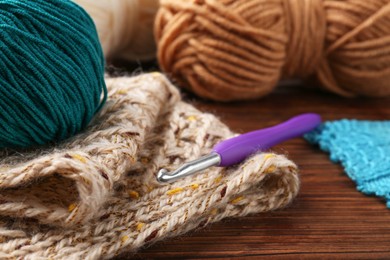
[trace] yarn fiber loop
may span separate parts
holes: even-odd
[[[65,139],[77,133],[86,127],[96,112],[101,108],[105,101],[107,92],[104,80],[104,59],[99,41],[93,21],[83,9],[72,2],[67,0],[55,0],[51,1],[39,0],[0,0],[0,130],[0,148],[10,147],[15,148],[36,146]]]
[[[315,75],[324,88],[344,96],[386,96],[390,95],[390,29],[390,1],[386,0],[365,1],[305,0],[300,1],[288,0],[171,0],[162,0],[155,24],[155,35],[158,46],[158,60],[163,70],[171,75],[185,87],[190,89],[202,97],[223,101],[258,98],[271,92],[281,77],[297,77],[306,78]]]

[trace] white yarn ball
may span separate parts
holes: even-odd
[[[154,18],[159,6],[159,0],[73,0],[78,4],[84,8],[92,17],[96,25],[106,59],[119,58],[129,60],[149,60],[155,57],[156,48],[153,33],[153,28]]]

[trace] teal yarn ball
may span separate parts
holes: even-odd
[[[104,59],[102,50],[94,23],[88,14],[80,7],[71,1],[65,0],[0,0],[0,148],[19,148],[34,147],[63,140],[76,134],[86,127],[105,102],[107,97],[107,91],[104,79]]]

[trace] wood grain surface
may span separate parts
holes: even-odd
[[[327,154],[312,146],[302,139],[295,139],[276,146],[273,151],[286,154],[300,167],[301,186],[300,193],[290,206],[282,210],[254,215],[237,219],[228,219],[180,237],[160,242],[141,250],[135,255],[122,255],[128,259],[190,259],[244,258],[257,259],[264,257],[275,259],[390,259],[390,210],[386,208],[385,203],[379,198],[366,196],[357,191],[353,182],[346,176],[341,166],[331,163]],[[214,113],[225,123],[235,131],[241,133],[273,125],[300,113],[311,112],[319,113],[325,121],[346,118],[382,120],[390,119],[390,98],[376,99],[347,99],[319,91],[291,86],[279,89],[271,95],[259,100],[224,104],[205,101],[186,93],[185,99],[193,104],[202,111]]]

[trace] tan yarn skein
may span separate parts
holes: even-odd
[[[203,97],[223,101],[242,99],[251,99],[263,96],[271,92],[281,77],[296,77],[305,78],[315,74],[324,88],[343,96],[390,96],[390,0],[349,0],[343,1],[327,0],[163,0],[155,22],[155,35],[158,46],[158,57],[161,68],[186,87]]]

